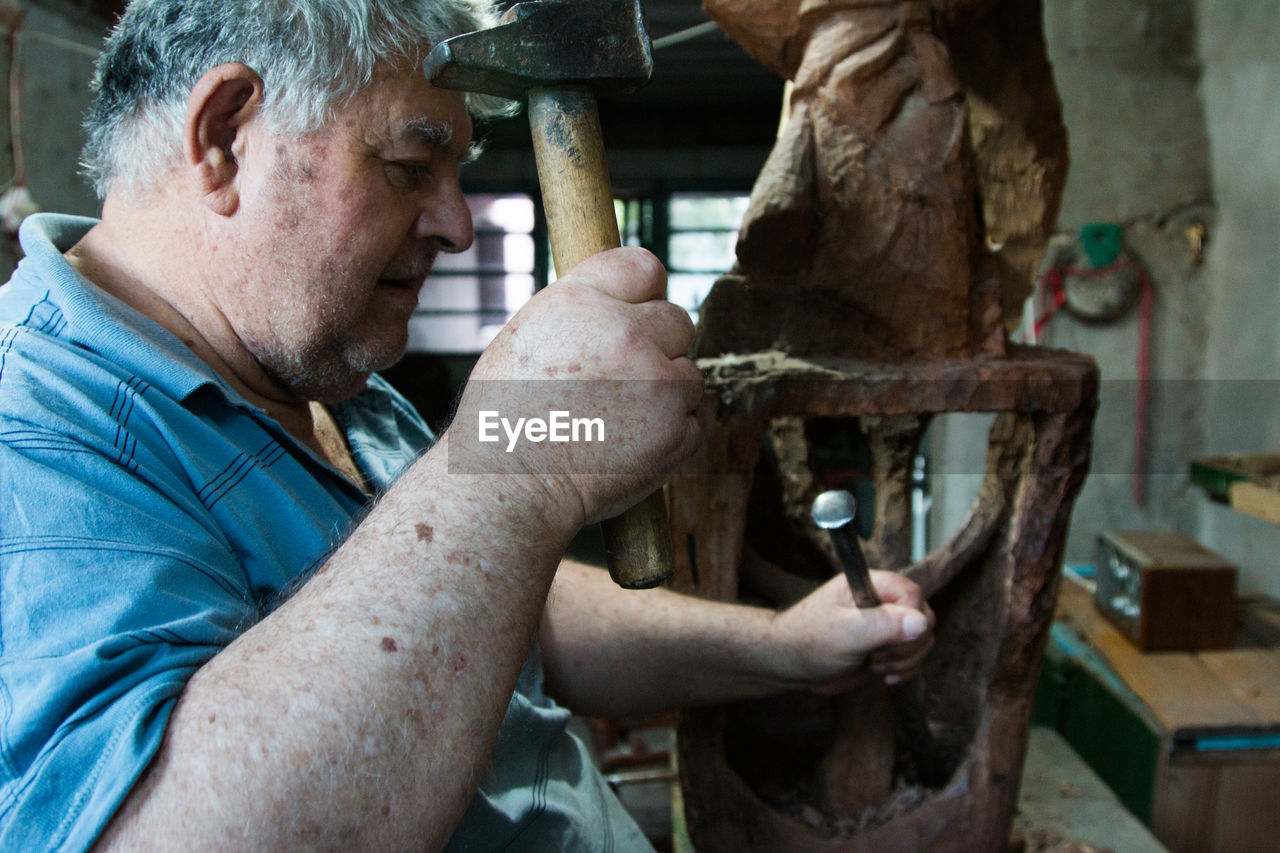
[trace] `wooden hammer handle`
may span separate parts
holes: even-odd
[[[621,246],[598,113],[593,94],[585,86],[530,90],[528,104],[533,144],[556,271],[562,276],[586,258],[603,251]],[[661,488],[632,509],[602,524],[611,577],[622,587],[634,590],[660,585],[671,576],[673,560],[664,497]]]

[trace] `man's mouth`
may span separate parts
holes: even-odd
[[[426,277],[415,275],[407,278],[393,277],[382,277],[378,279],[377,283],[382,291],[392,298],[411,303],[416,306],[420,292]]]
[[[378,280],[379,284],[396,288],[413,289],[419,288],[425,280],[425,276],[416,277],[402,278],[383,277]]]
[[[430,273],[436,255],[434,251],[423,251],[395,260],[387,266],[378,280],[379,286],[395,292],[399,295],[411,297],[415,303],[427,277]]]

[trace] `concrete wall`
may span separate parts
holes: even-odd
[[[1213,232],[1212,184],[1205,122],[1198,89],[1200,72],[1195,35],[1195,10],[1191,0],[1045,0],[1045,29],[1069,135],[1071,166],[1057,226],[1069,239],[1088,223],[1118,223],[1124,227],[1126,245],[1149,272],[1155,303],[1151,322],[1152,376],[1162,381],[1148,386],[1148,417],[1144,425],[1137,424],[1140,318],[1136,310],[1112,325],[1088,326],[1062,312],[1050,322],[1048,344],[1088,353],[1098,360],[1102,383],[1091,473],[1075,510],[1067,560],[1092,562],[1097,532],[1110,529],[1146,528],[1191,530],[1200,498],[1188,485],[1188,460],[1200,454],[1203,407],[1200,394],[1208,299],[1206,265],[1187,233],[1200,225]],[[1140,426],[1145,436],[1145,500],[1138,502],[1133,481],[1135,444]]]
[[[1204,422],[1205,444],[1214,454],[1280,451],[1280,335],[1276,334],[1280,316],[1280,50],[1280,4],[1255,0],[1198,0],[1199,49],[1203,67],[1201,87],[1209,139],[1218,219],[1206,262],[1209,303],[1204,373],[1208,411]],[[1260,589],[1280,598],[1280,528],[1204,500],[1200,507],[1198,539],[1241,566],[1242,587]]]
[[[89,102],[89,85],[94,57],[107,25],[90,16],[82,7],[57,0],[46,0],[36,4],[28,4],[17,31],[17,63],[13,61],[12,41],[0,42],[0,109],[6,118],[11,118],[10,77],[16,67],[20,80],[20,147],[25,158],[27,187],[41,209],[83,215],[97,215],[98,203],[86,181],[78,175],[76,166],[80,149],[80,120]],[[12,121],[0,121],[0,138],[5,156],[0,156],[0,179],[7,190],[14,176]],[[7,279],[14,265],[14,243],[7,239],[0,247],[0,281]],[[18,4],[6,1],[0,8],[6,11]]]

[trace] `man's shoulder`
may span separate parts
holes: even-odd
[[[95,317],[90,297],[68,299],[66,287],[44,281],[38,264],[25,265],[0,291],[0,442],[27,450],[60,448],[90,451],[114,458],[121,452],[119,445],[164,432],[165,413],[178,412],[187,389],[194,386],[199,379],[174,379],[177,372],[164,355],[153,352],[131,328],[105,314]]]
[[[78,346],[64,335],[67,320],[62,308],[47,294],[32,294],[29,280],[19,283],[11,282],[0,289],[0,411],[6,402],[34,397],[39,398],[74,388],[81,392],[98,383],[111,380],[119,371],[118,363],[100,357],[92,351]]]
[[[150,318],[101,289],[80,275],[62,255],[96,222],[86,218],[39,214],[25,220],[20,233],[26,255],[7,284],[0,286],[0,384],[6,381],[5,373],[27,393],[33,388],[20,380],[24,373],[62,388],[69,384],[96,387],[102,382],[112,389],[119,382],[154,385],[178,401],[205,385],[222,385],[215,373],[171,333]]]
[[[81,348],[44,328],[18,325],[0,326],[0,444],[29,455],[37,451],[89,452],[114,458],[122,440],[137,434],[144,419],[136,402],[150,387],[148,380],[129,371],[121,364]]]

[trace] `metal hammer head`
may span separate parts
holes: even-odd
[[[853,521],[856,516],[856,501],[850,492],[843,490],[830,490],[817,495],[811,507],[811,517],[818,527],[830,530],[839,529]]]
[[[494,95],[511,100],[524,100],[529,89],[586,83],[598,92],[626,92],[645,84],[652,74],[651,47],[638,0],[533,0],[512,6],[499,26],[450,38],[432,49],[422,67],[428,79],[437,87]]]

